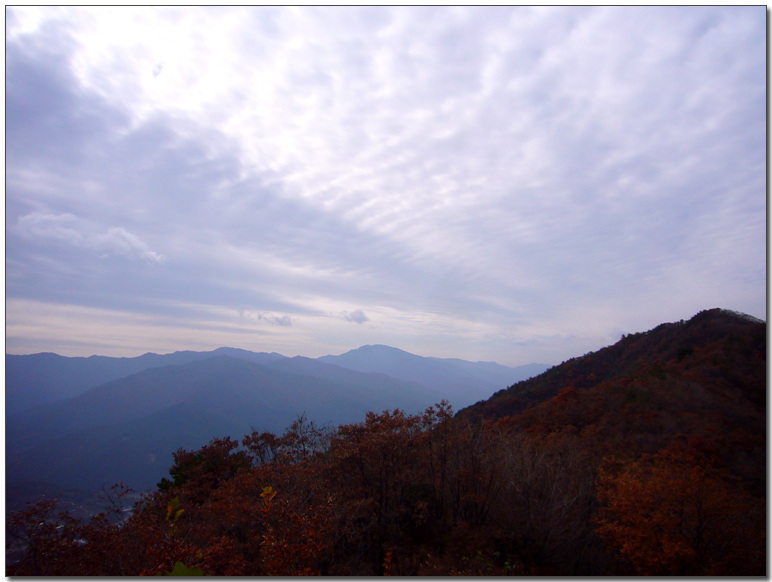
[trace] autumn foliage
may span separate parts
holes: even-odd
[[[679,447],[667,449],[653,456],[647,456],[616,471],[603,469],[600,474],[598,492],[603,508],[597,517],[598,533],[623,555],[640,575],[758,575],[765,559],[762,549],[765,545],[763,506],[732,483],[731,478],[713,467],[709,459]]]
[[[766,456],[765,337],[763,324],[735,325],[710,312],[693,323],[623,339],[613,352],[591,354],[552,371],[550,384],[542,377],[494,397],[487,406],[455,414],[444,401],[416,415],[397,410],[368,413],[361,423],[321,428],[302,415],[281,435],[256,431],[240,440],[218,438],[196,451],[178,450],[168,476],[125,513],[121,486],[106,497],[106,511],[83,523],[57,510],[54,500],[43,500],[7,517],[8,575],[148,575],[186,572],[219,576],[374,575],[764,575],[766,571]],[[507,415],[490,412],[503,403],[517,404]]]

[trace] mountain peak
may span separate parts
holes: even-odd
[[[674,377],[683,372],[684,366],[694,365],[694,359],[687,359],[696,354],[704,360],[706,353],[727,354],[722,358],[733,362],[732,374],[737,375],[738,364],[752,352],[761,358],[765,352],[766,331],[766,323],[754,317],[728,310],[716,308],[701,311],[690,319],[661,324],[647,331],[626,335],[619,342],[579,357],[572,358],[538,376],[513,385],[498,392],[488,399],[459,412],[462,416],[494,418],[513,416],[554,397],[564,388],[570,386],[575,389],[589,390],[606,382],[631,382],[650,377],[657,371],[668,370]],[[707,368],[718,366],[712,360]],[[722,377],[723,372],[714,375]]]
[[[755,317],[754,316],[737,311],[726,309],[720,309],[719,311],[726,315],[729,315],[734,317],[740,319],[754,323],[767,323],[763,320]]]
[[[409,352],[390,346],[382,344],[367,344],[355,349],[350,350],[345,353],[360,352],[385,352],[400,353],[409,354]]]

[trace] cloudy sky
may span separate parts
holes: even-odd
[[[686,8],[126,8],[6,8],[6,352],[125,356],[227,346],[315,357],[380,342],[422,355],[496,361],[504,364],[559,363],[663,322],[689,318],[704,308],[723,307],[766,318],[766,8],[762,6]]]

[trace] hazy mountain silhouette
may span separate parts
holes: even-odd
[[[102,356],[80,357],[66,357],[51,353],[43,353],[28,355],[6,355],[6,414],[14,414],[34,406],[74,397],[93,387],[134,374],[146,369],[174,365],[180,365],[209,358],[218,355],[226,355],[259,363],[267,363],[285,357],[276,353],[257,353],[235,348],[220,348],[209,352],[180,351],[163,355],[149,353],[133,358],[119,358]]]
[[[468,405],[488,396],[503,387],[538,374],[550,367],[542,364],[531,364],[514,368],[507,367],[491,362],[470,362],[458,359],[445,359],[419,356],[392,347],[381,345],[367,345],[338,356],[323,356],[319,361],[366,373],[381,373],[406,381],[422,385],[448,400],[457,408]]]
[[[202,352],[182,351],[162,355],[149,353],[133,358],[119,358],[102,356],[80,357],[66,357],[51,353],[27,355],[6,355],[6,415],[12,415],[42,404],[47,404],[74,397],[94,387],[135,374],[147,369],[182,365],[222,355],[261,364],[293,360],[277,353],[258,353],[236,348],[221,347],[215,350]],[[533,376],[547,369],[547,365],[533,364],[512,368],[489,362],[469,362],[458,359],[425,358],[391,347],[379,345],[362,347],[338,356],[324,356],[317,361],[365,373],[377,373],[401,380],[415,383],[435,391],[438,397],[448,399],[456,407],[465,406],[517,381]]]

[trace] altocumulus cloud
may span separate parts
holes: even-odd
[[[18,218],[15,232],[23,237],[40,241],[54,241],[66,243],[72,246],[96,251],[103,256],[119,255],[128,258],[138,258],[151,263],[160,263],[164,261],[164,256],[151,250],[149,246],[138,237],[121,227],[110,227],[104,232],[94,231],[92,227],[71,213],[54,214],[50,213],[33,212]]]
[[[6,300],[131,313],[126,321],[169,313],[171,305],[196,305],[196,310],[174,310],[177,333],[149,329],[137,351],[186,349],[194,321],[223,333],[206,341],[319,356],[366,343],[389,343],[418,353],[513,363],[554,362],[615,342],[621,332],[639,331],[716,305],[766,317],[766,11],[760,7],[392,7],[87,8],[9,7],[6,11]],[[31,308],[6,335],[12,351],[57,340],[43,320],[29,340]],[[71,356],[102,352],[117,328],[105,319],[106,334],[75,338],[83,327],[73,323]],[[163,269],[148,269],[167,256]]]

